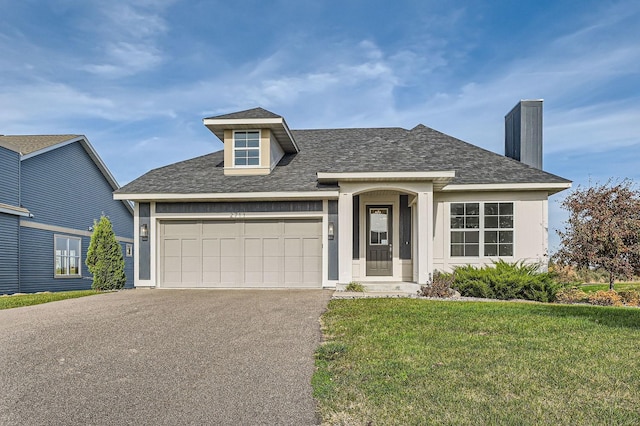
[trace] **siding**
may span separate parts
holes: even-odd
[[[0,213],[0,294],[14,293],[19,291],[18,278],[18,230],[19,218],[16,216]]]
[[[116,235],[133,239],[133,216],[122,202],[114,200],[112,195],[113,189],[84,149],[79,141],[22,161],[21,167],[22,183],[22,203],[34,215],[33,222],[62,226],[74,229],[86,230],[93,225],[94,219],[99,219],[102,213],[110,218]]]
[[[104,213],[110,218],[115,234],[120,237],[133,238],[133,216],[121,201],[113,200],[113,189],[80,143],[76,142],[21,161],[21,171],[22,203],[35,216],[31,219],[23,218],[21,220],[85,231]],[[91,288],[92,276],[84,264],[90,238],[82,236],[82,263],[81,270],[83,278],[70,278],[58,279],[54,278],[53,231],[20,227],[20,284],[22,292],[74,290]],[[127,278],[126,288],[133,288],[133,257],[125,257],[125,271]],[[126,243],[121,243],[124,252]]]
[[[80,237],[72,234],[56,233],[45,230],[21,227],[21,236],[20,252],[21,260],[21,292],[60,291],[91,289],[92,277],[85,264],[86,256],[90,241],[89,237],[81,236],[81,272],[82,278],[54,278],[54,235],[68,235],[74,237]],[[133,288],[133,257],[125,257],[125,272],[127,279],[126,288]],[[124,257],[126,243],[121,243]]]
[[[8,204],[14,206],[19,206],[20,204],[19,190],[20,182],[20,159],[18,153],[7,149],[3,147],[0,147],[0,203]]]

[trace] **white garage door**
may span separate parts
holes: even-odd
[[[190,288],[199,287],[237,288],[242,287],[298,287],[317,288],[322,286],[322,266],[321,220],[289,220],[203,221],[164,221],[160,223],[160,258],[161,286]]]

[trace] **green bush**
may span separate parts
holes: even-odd
[[[352,281],[345,287],[345,291],[356,292],[365,292],[366,289],[365,286],[360,283]]]
[[[525,264],[522,262],[510,263],[500,260],[491,265],[479,268],[468,265],[454,268],[454,282],[453,286],[463,296],[489,298],[505,300],[520,299],[548,302],[555,300],[555,296],[561,286],[554,281],[550,273],[544,272],[538,272],[538,265]]]

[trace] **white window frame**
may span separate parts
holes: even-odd
[[[483,228],[482,226],[483,248],[483,253],[485,257],[499,257],[497,258],[513,257],[515,245],[515,219],[514,221],[515,206],[514,202],[504,201],[506,202],[485,202],[482,211]],[[494,228],[486,226],[486,219],[485,206],[488,204],[498,204],[498,215],[489,215],[489,217],[496,217],[498,222],[496,227]],[[486,232],[497,232],[497,243],[486,243]],[[500,218],[510,216],[512,221],[510,228],[504,228],[500,227]],[[503,232],[511,232],[511,242],[500,244],[500,234]],[[496,245],[498,253],[497,255],[486,255],[486,244]],[[511,204],[511,215],[504,214],[500,215],[500,204]],[[511,255],[500,255],[500,245],[511,245]]]
[[[511,258],[515,257],[516,245],[515,213],[516,203],[513,201],[450,201],[448,207],[448,215],[449,257],[459,259],[490,257],[493,258]],[[451,206],[454,204],[479,204],[479,224],[478,228],[451,228],[451,220],[453,216],[451,213]],[[485,204],[506,204],[512,204],[512,228],[487,228],[485,225]],[[452,232],[464,232],[467,231],[478,231],[478,256],[461,256],[452,254]],[[486,255],[485,236],[485,231],[493,232],[497,231],[499,232],[508,231],[512,232],[512,242],[510,243],[512,247],[512,255]],[[499,254],[499,246],[498,251]]]
[[[53,248],[54,266],[54,278],[81,278],[82,274],[82,238],[73,236],[58,234],[54,234]],[[56,239],[67,239],[66,247],[67,245],[67,255],[58,255],[56,252]],[[67,260],[67,267],[66,274],[58,274],[57,261],[59,257],[63,258]],[[74,240],[78,241],[78,256],[71,256],[69,248],[69,240]],[[70,266],[70,258],[76,258],[77,260],[78,274],[72,274],[68,273]]]
[[[233,168],[255,168],[260,167],[262,157],[261,142],[261,130],[257,129],[249,129],[245,130],[233,130],[233,138],[232,142],[233,146]],[[238,148],[235,146],[236,138],[236,134],[241,133],[255,133],[258,132],[258,147],[244,147]],[[244,165],[240,165],[236,164],[236,151],[244,151],[255,150],[258,149],[258,164],[254,165],[250,165],[246,164]]]

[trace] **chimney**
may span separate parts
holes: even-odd
[[[535,168],[542,169],[542,150],[543,136],[542,125],[543,121],[542,116],[542,109],[543,99],[538,100],[521,100],[505,117],[505,156],[519,161]]]

